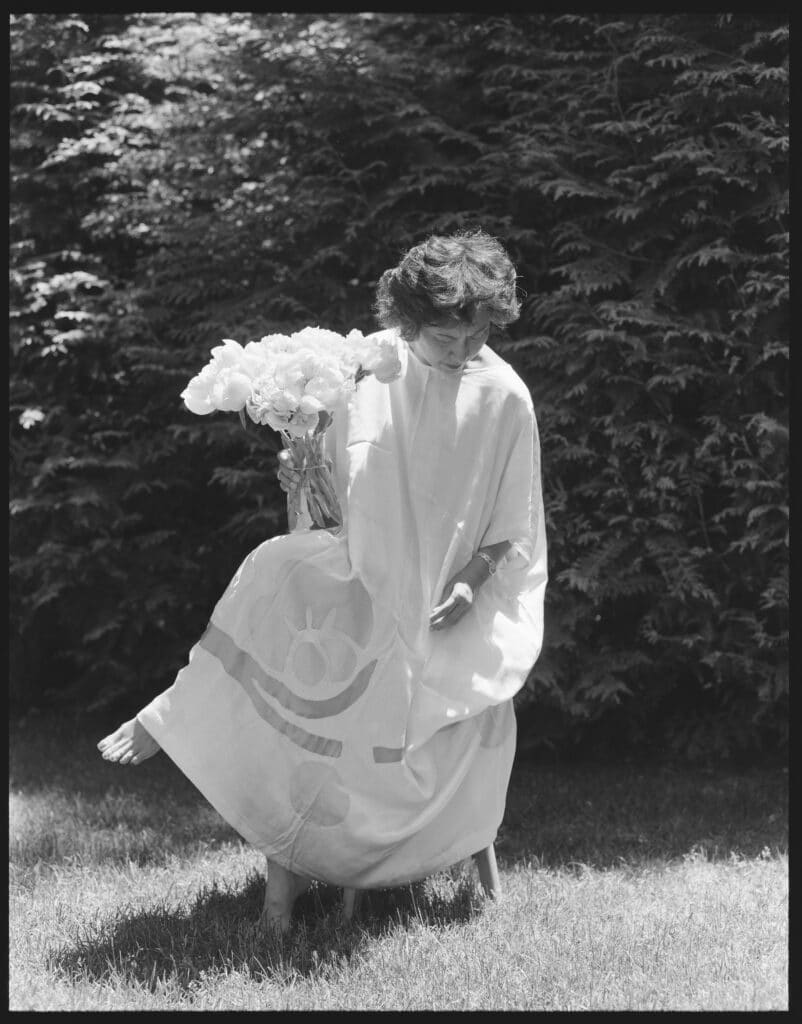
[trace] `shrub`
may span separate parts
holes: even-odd
[[[96,703],[154,694],[170,681],[239,560],[254,544],[284,529],[283,500],[272,473],[273,438],[221,416],[193,422],[176,396],[221,337],[248,338],[309,323],[369,329],[375,281],[406,247],[430,233],[480,226],[501,238],[520,268],[525,313],[499,347],[531,387],[540,422],[550,549],[546,646],[518,703],[534,716],[561,715],[561,745],[599,735],[696,756],[783,744],[787,685],[787,495],[788,27],[781,15],[634,15],[160,14],[12,17],[13,184],[12,285],[12,615],[20,651],[37,652],[42,664],[22,661],[12,683],[22,703],[40,699],[42,686]]]

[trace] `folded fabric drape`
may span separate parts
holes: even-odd
[[[226,820],[267,856],[291,870],[334,884],[363,888],[389,886],[425,876],[492,844],[501,821],[515,746],[514,697],[538,656],[543,637],[543,600],[547,576],[537,428],[529,392],[512,368],[486,347],[483,362],[454,375],[425,366],[399,341],[403,373],[388,386],[368,376],[336,412],[325,439],[344,520],[340,532],[301,530],[265,541],[246,557],[212,613],[211,621],[173,685],[138,714],[143,725]],[[431,632],[428,617],[449,578],[467,563],[479,546],[511,540],[511,553],[479,591],[473,607],[456,625]]]

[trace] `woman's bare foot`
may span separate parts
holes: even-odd
[[[144,728],[137,719],[133,718],[122,725],[114,732],[100,741],[97,746],[105,760],[123,764],[129,764],[137,765],[160,751],[160,746]]]
[[[297,897],[309,888],[312,880],[288,870],[268,858],[267,863],[267,881],[264,905],[260,919],[264,924],[285,934],[289,931],[293,907]]]

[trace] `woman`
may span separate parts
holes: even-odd
[[[298,531],[266,541],[247,556],[212,614],[208,627],[173,686],[98,745],[106,760],[136,764],[163,748],[231,825],[268,857],[266,920],[286,931],[295,898],[313,879],[359,889],[391,886],[424,877],[491,845],[503,816],[515,745],[513,699],[539,654],[542,641],[546,556],[537,428],[529,391],[514,371],[487,344],[492,331],[518,316],[514,267],[501,246],[482,231],[431,239],[409,251],[379,282],[376,306],[379,322],[398,345],[403,372],[387,386],[368,376],[338,411],[325,436],[343,514],[342,531]],[[278,477],[287,491],[297,485],[297,474],[283,452]]]

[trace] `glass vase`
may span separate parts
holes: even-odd
[[[281,431],[282,444],[292,455],[294,468],[300,472],[301,476],[298,488],[289,497],[289,508],[295,517],[294,529],[303,528],[311,522],[310,528],[337,531],[342,525],[342,513],[333,482],[331,461],[325,456],[323,432],[294,437],[285,431]]]

